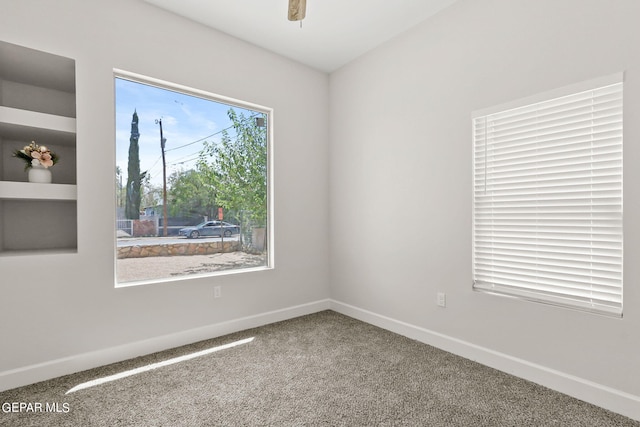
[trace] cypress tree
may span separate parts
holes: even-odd
[[[131,132],[128,159],[128,169],[126,193],[125,216],[129,219],[139,219],[140,206],[141,200],[141,186],[143,177],[140,172],[139,145],[138,141],[140,136],[138,128],[138,118],[137,111],[134,110],[131,126]]]

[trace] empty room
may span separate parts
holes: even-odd
[[[640,2],[636,0],[65,0],[0,0],[0,425],[262,426],[369,425],[445,426],[640,425],[640,95]]]

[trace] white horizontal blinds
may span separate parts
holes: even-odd
[[[618,83],[518,108],[474,118],[474,287],[478,289],[618,315],[622,313],[622,158],[623,121],[622,83]]]

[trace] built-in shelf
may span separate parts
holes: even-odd
[[[66,132],[74,135],[76,131],[76,119],[74,118],[32,111],[4,106],[0,106],[0,122],[6,127],[10,127],[11,125],[32,128],[46,129],[52,131]]]
[[[0,130],[0,256],[39,256],[45,254],[68,254],[77,252],[76,128],[75,60],[30,48],[0,41]],[[53,184],[28,183],[23,161],[13,158],[14,152],[33,142],[48,147],[60,157],[60,162],[52,168]]]
[[[8,250],[0,251],[0,257],[13,257],[28,256],[51,255],[62,255],[77,254],[77,248],[70,248],[68,249],[40,249],[18,250]]]
[[[22,182],[0,181],[0,199],[41,200],[62,200],[73,201],[77,199],[77,186],[69,184],[49,184]]]

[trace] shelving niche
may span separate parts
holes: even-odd
[[[71,252],[77,252],[76,133],[75,60],[6,42],[0,40],[0,255]],[[52,168],[53,184],[28,183],[24,163],[12,156],[14,151],[32,142],[47,146],[61,157],[59,163]]]

